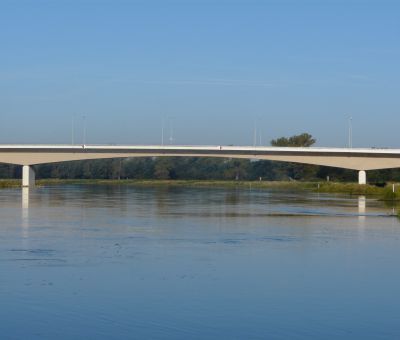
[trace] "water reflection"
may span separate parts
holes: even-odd
[[[29,195],[30,189],[27,187],[23,187],[22,190],[22,208],[23,210],[27,210],[29,207]]]
[[[398,220],[387,216],[391,210],[381,202],[360,197],[308,193],[208,188],[139,188],[124,186],[64,186],[0,191],[0,273],[6,273],[0,279],[0,334],[7,339],[75,339],[123,339],[135,337],[140,339],[233,338],[341,338],[347,334],[359,339],[400,338],[400,325],[398,316],[400,276],[395,269],[400,255],[400,231]]]
[[[263,190],[224,189],[167,187],[135,188],[124,186],[94,186],[70,185],[72,186],[42,188],[34,190],[35,205],[53,207],[74,207],[78,205],[83,209],[108,209],[110,214],[129,214],[134,207],[136,213],[143,215],[151,214],[158,217],[173,216],[229,217],[295,216],[306,215],[306,216],[335,214],[340,215],[357,215],[360,221],[365,220],[367,213],[367,200],[365,196],[359,196],[355,199],[325,194],[305,194],[289,192],[270,192]],[[32,204],[32,191],[28,188],[22,188],[22,218],[26,225],[29,219],[29,208]],[[373,215],[380,212],[371,201],[368,207],[368,213]],[[356,199],[357,211],[353,208]],[[105,194],[109,199],[104,199]]]
[[[363,223],[362,222],[364,222],[366,217],[366,197],[364,196],[359,196],[358,199],[358,218],[359,222],[361,222],[361,227]]]
[[[29,207],[30,193],[30,189],[26,187],[23,187],[22,190],[22,214],[21,212],[22,222],[23,236],[27,237],[27,230],[29,227]]]
[[[366,209],[366,197],[364,196],[359,196],[358,199],[358,212],[360,216],[361,217],[365,217]]]
[[[364,196],[358,196],[358,231],[359,239],[362,239],[364,236],[365,227],[366,213],[366,197]]]

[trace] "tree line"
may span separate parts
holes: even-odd
[[[83,179],[166,179],[199,180],[301,180],[308,181],[329,179],[335,181],[357,181],[357,171],[328,167],[262,160],[232,159],[185,157],[146,157],[145,158],[107,159],[64,162],[39,165],[35,166],[36,178]],[[271,141],[272,146],[310,147],[317,141],[310,134],[304,133],[287,138],[283,137]],[[367,172],[370,182],[381,182],[391,180],[400,181],[400,170],[394,169]],[[21,166],[0,164],[0,178],[21,178]]]

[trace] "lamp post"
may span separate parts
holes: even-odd
[[[161,144],[163,147],[164,143],[164,130],[165,118],[163,118],[162,121],[161,136]]]
[[[173,136],[173,123],[172,119],[174,118],[170,117],[169,118],[169,131],[170,129],[169,134],[170,134],[169,137],[169,144],[172,145],[174,139]]]
[[[75,122],[74,115],[72,115],[71,131],[71,144],[74,145],[74,134]]]
[[[352,148],[352,118],[350,115],[348,122],[348,147],[351,148]]]
[[[254,125],[253,140],[253,144],[254,148],[256,147],[257,143],[257,126],[256,119],[254,119]]]
[[[86,143],[86,117],[84,114],[82,118],[83,120],[83,145],[87,144]]]

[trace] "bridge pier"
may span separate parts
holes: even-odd
[[[25,187],[34,187],[35,185],[35,172],[32,166],[26,165],[24,165],[22,169],[22,186]]]
[[[366,171],[362,170],[361,169],[358,173],[358,182],[360,185],[364,185],[367,184]]]

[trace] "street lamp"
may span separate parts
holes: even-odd
[[[86,117],[84,114],[82,118],[83,120],[83,145],[87,144],[86,143]]]
[[[348,122],[348,147],[351,148],[352,148],[352,118],[350,115]]]

